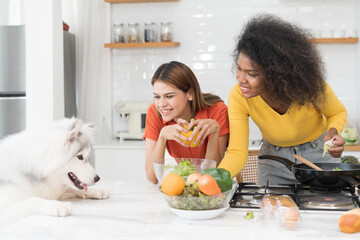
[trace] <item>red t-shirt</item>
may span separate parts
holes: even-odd
[[[220,128],[219,136],[229,134],[229,128],[228,113],[227,106],[223,102],[219,102],[216,104],[206,109],[200,111],[196,114],[195,119],[212,119],[216,120],[219,124],[221,129]],[[167,140],[166,144],[166,148],[168,152],[172,157],[177,158],[205,158],[207,145],[209,137],[209,135],[205,140],[202,145],[194,148],[190,147],[184,147],[175,141],[173,140]],[[161,118],[157,115],[154,103],[148,108],[146,119],[146,123],[145,132],[143,136],[144,139],[148,138],[157,141],[160,133],[161,129],[166,126],[176,124],[174,120],[166,122]]]

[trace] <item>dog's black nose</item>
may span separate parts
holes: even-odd
[[[97,182],[101,179],[100,178],[97,174],[94,178],[94,181]]]

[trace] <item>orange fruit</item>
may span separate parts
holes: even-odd
[[[185,182],[183,178],[177,174],[173,173],[168,173],[163,179],[161,183],[161,188],[162,192],[168,195],[174,196],[177,195],[181,195],[185,187]]]

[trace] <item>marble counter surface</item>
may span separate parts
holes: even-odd
[[[94,149],[145,149],[145,141],[141,140],[126,140],[122,141],[118,140],[114,140],[106,142],[105,142],[94,145]],[[249,142],[249,150],[259,150],[260,148],[260,142],[258,141],[251,142],[253,141]]]
[[[259,210],[254,210],[255,219],[249,220],[244,219],[247,209],[236,209],[230,208],[217,218],[208,220],[188,220],[179,218],[169,210],[156,185],[149,183],[105,182],[99,182],[98,187],[106,187],[112,195],[106,200],[71,200],[73,207],[72,215],[68,217],[54,217],[39,215],[30,216],[0,230],[0,239],[8,240],[15,239],[39,240],[46,239],[94,239],[98,240],[109,239],[189,239],[261,239],[284,239],[288,240],[299,239],[360,239],[360,233],[352,234],[345,234],[339,231],[338,220],[342,212],[325,212],[301,211],[302,222],[297,229],[291,230],[278,226],[277,222],[268,223],[261,220]]]

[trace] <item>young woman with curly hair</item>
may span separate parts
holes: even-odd
[[[175,158],[204,158],[214,160],[219,163],[223,157],[228,143],[229,127],[227,107],[219,97],[215,95],[206,93],[202,93],[197,79],[195,75],[189,67],[182,63],[176,61],[172,61],[161,65],[154,74],[151,81],[154,93],[154,103],[149,107],[146,118],[146,123],[145,132],[143,137],[146,142],[146,158],[145,165],[146,175],[149,181],[153,183],[159,182],[154,173],[153,163],[164,159],[165,148],[171,156]],[[186,137],[181,134],[181,132],[188,132],[193,126],[194,128],[190,136]],[[190,146],[186,142],[194,140],[194,145]],[[190,121],[193,117],[194,121]]]
[[[346,121],[347,115],[346,109],[336,96],[331,88],[325,80],[323,64],[319,54],[314,44],[310,43],[308,33],[297,26],[272,15],[260,15],[255,17],[248,22],[239,38],[234,53],[237,68],[236,75],[238,83],[230,92],[228,107],[230,126],[230,141],[226,154],[219,166],[230,171],[233,176],[237,175],[246,164],[248,152],[249,124],[247,118],[251,117],[262,133],[263,141],[259,155],[275,155],[284,157],[297,163],[292,154],[297,154],[315,162],[337,162],[344,149],[344,139],[339,135]],[[258,184],[283,184],[296,183],[294,176],[283,164],[267,159],[258,161]],[[335,146],[329,150],[325,157],[322,157],[324,142],[331,139]]]

